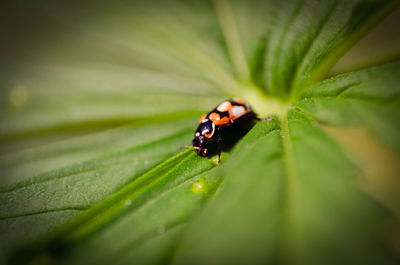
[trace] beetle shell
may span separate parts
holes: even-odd
[[[218,143],[218,156],[220,152],[220,146],[222,142],[222,132],[225,128],[232,127],[239,121],[251,121],[258,119],[256,115],[245,101],[240,99],[233,99],[231,100],[227,100],[221,103],[208,113],[203,115],[199,120],[199,124],[195,132],[195,136],[192,142],[192,145],[197,153],[202,156],[206,156],[208,143],[213,141]]]
[[[214,134],[216,127],[221,126],[227,125],[232,123],[239,118],[253,111],[250,107],[244,100],[238,99],[231,99],[233,100],[228,100],[221,103],[215,108],[211,111],[200,118],[199,123],[198,129],[196,131],[196,135],[202,135],[207,138],[211,138]],[[212,131],[207,131],[211,126],[209,120],[215,125],[212,125]]]

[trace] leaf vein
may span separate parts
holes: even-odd
[[[324,27],[331,17],[340,1],[335,1],[332,5],[332,7],[330,8],[325,16],[323,16],[323,20],[318,25],[316,30],[306,48],[303,52],[301,56],[302,62],[299,64],[297,64],[298,66],[294,73],[290,78],[290,83],[291,83],[290,87],[293,88],[295,84],[297,75],[298,75],[300,70],[305,62],[304,60],[308,55],[311,51],[311,49],[320,35]]]
[[[117,162],[111,160],[109,163],[105,163],[98,167],[91,166],[87,170],[83,170],[76,172],[71,172],[73,173],[62,175],[64,174],[58,175],[57,172],[58,170],[51,171],[47,173],[42,174],[32,178],[33,179],[26,180],[4,187],[0,187],[0,194],[11,192],[29,186],[47,182],[58,179],[66,178],[95,171],[115,167],[113,166],[122,165],[133,161],[131,159],[127,159],[125,160],[121,160]],[[185,134],[189,130],[184,130],[179,132],[160,139],[143,144],[127,150],[129,150],[129,153],[133,153],[139,149],[152,146],[157,142],[161,142],[168,138]],[[109,155],[105,155],[107,156],[94,159],[88,161],[95,163],[111,156]],[[70,166],[65,167],[68,169]]]
[[[376,99],[374,100],[370,98],[366,98],[346,97],[343,96],[338,98],[337,96],[326,96],[322,97],[318,97],[308,98],[298,102],[308,102],[306,101],[312,102],[316,102],[320,99],[333,100],[335,100],[339,99],[345,101],[351,101],[364,103],[368,103],[375,104],[381,106],[382,106],[398,111],[398,109],[394,108],[392,108],[396,106],[389,105],[387,104],[398,99],[397,97],[394,97],[386,99]]]
[[[340,95],[349,90],[349,89],[361,84],[361,82],[352,82],[352,83],[345,85],[342,87],[337,89],[336,94],[334,95],[321,96],[315,97],[313,96],[305,97],[298,101],[299,102],[300,102],[304,101],[308,99],[319,98],[336,97],[340,96]]]
[[[278,56],[278,57],[275,62],[278,62],[278,67],[279,67],[282,62],[282,58],[281,58],[284,53],[282,51],[286,37],[290,30],[290,28],[293,22],[299,14],[301,9],[304,4],[304,1],[298,1],[297,5],[296,5],[295,9],[291,15],[284,28],[280,38],[279,41],[278,51],[276,52]],[[279,87],[274,88],[271,84],[271,89],[279,91]],[[277,68],[276,74],[277,73],[281,72]],[[279,80],[282,82],[284,80],[280,78]],[[280,89],[281,89],[285,90],[286,89],[281,87]],[[271,57],[270,59],[271,61],[275,61],[275,60],[271,60]]]
[[[65,211],[82,211],[87,209],[90,207],[84,206],[86,207],[73,206],[71,207],[66,207],[51,209],[47,209],[39,211],[33,212],[22,213],[11,215],[0,216],[0,220],[4,220],[8,219],[17,218],[23,217],[36,215],[50,213]]]
[[[214,4],[217,12],[216,12],[219,19],[219,23],[222,29],[228,48],[231,58],[239,76],[245,80],[249,80],[250,75],[247,62],[243,52],[243,49],[240,41],[240,37],[237,28],[232,8],[227,0],[214,0]]]

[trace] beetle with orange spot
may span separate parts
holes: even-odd
[[[200,118],[198,127],[196,129],[194,138],[192,141],[192,146],[197,154],[204,157],[208,155],[209,148],[210,144],[215,143],[218,156],[218,165],[220,162],[220,155],[224,143],[223,140],[227,135],[231,135],[243,128],[247,128],[250,129],[254,124],[256,120],[260,120],[250,107],[244,100],[238,99],[231,99],[233,100],[228,100],[221,103],[211,111]]]

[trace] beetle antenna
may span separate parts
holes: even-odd
[[[274,117],[270,116],[266,117],[260,119],[259,117],[258,120],[264,121],[267,121],[274,120]]]
[[[179,149],[190,148],[194,147],[190,145],[183,145],[179,147]]]

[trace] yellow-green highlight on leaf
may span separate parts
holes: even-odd
[[[9,95],[9,100],[11,105],[16,108],[22,107],[25,104],[29,97],[29,95],[28,91],[26,87],[22,85],[17,85],[10,90]]]
[[[288,102],[284,102],[277,98],[266,96],[253,86],[245,86],[242,93],[240,97],[248,101],[250,105],[254,108],[254,110],[259,116],[259,117],[263,118],[274,115],[281,117],[285,114],[290,106]]]
[[[191,188],[191,191],[194,193],[203,193],[205,190],[206,189],[205,184],[203,181],[200,180],[194,183],[193,184]]]

